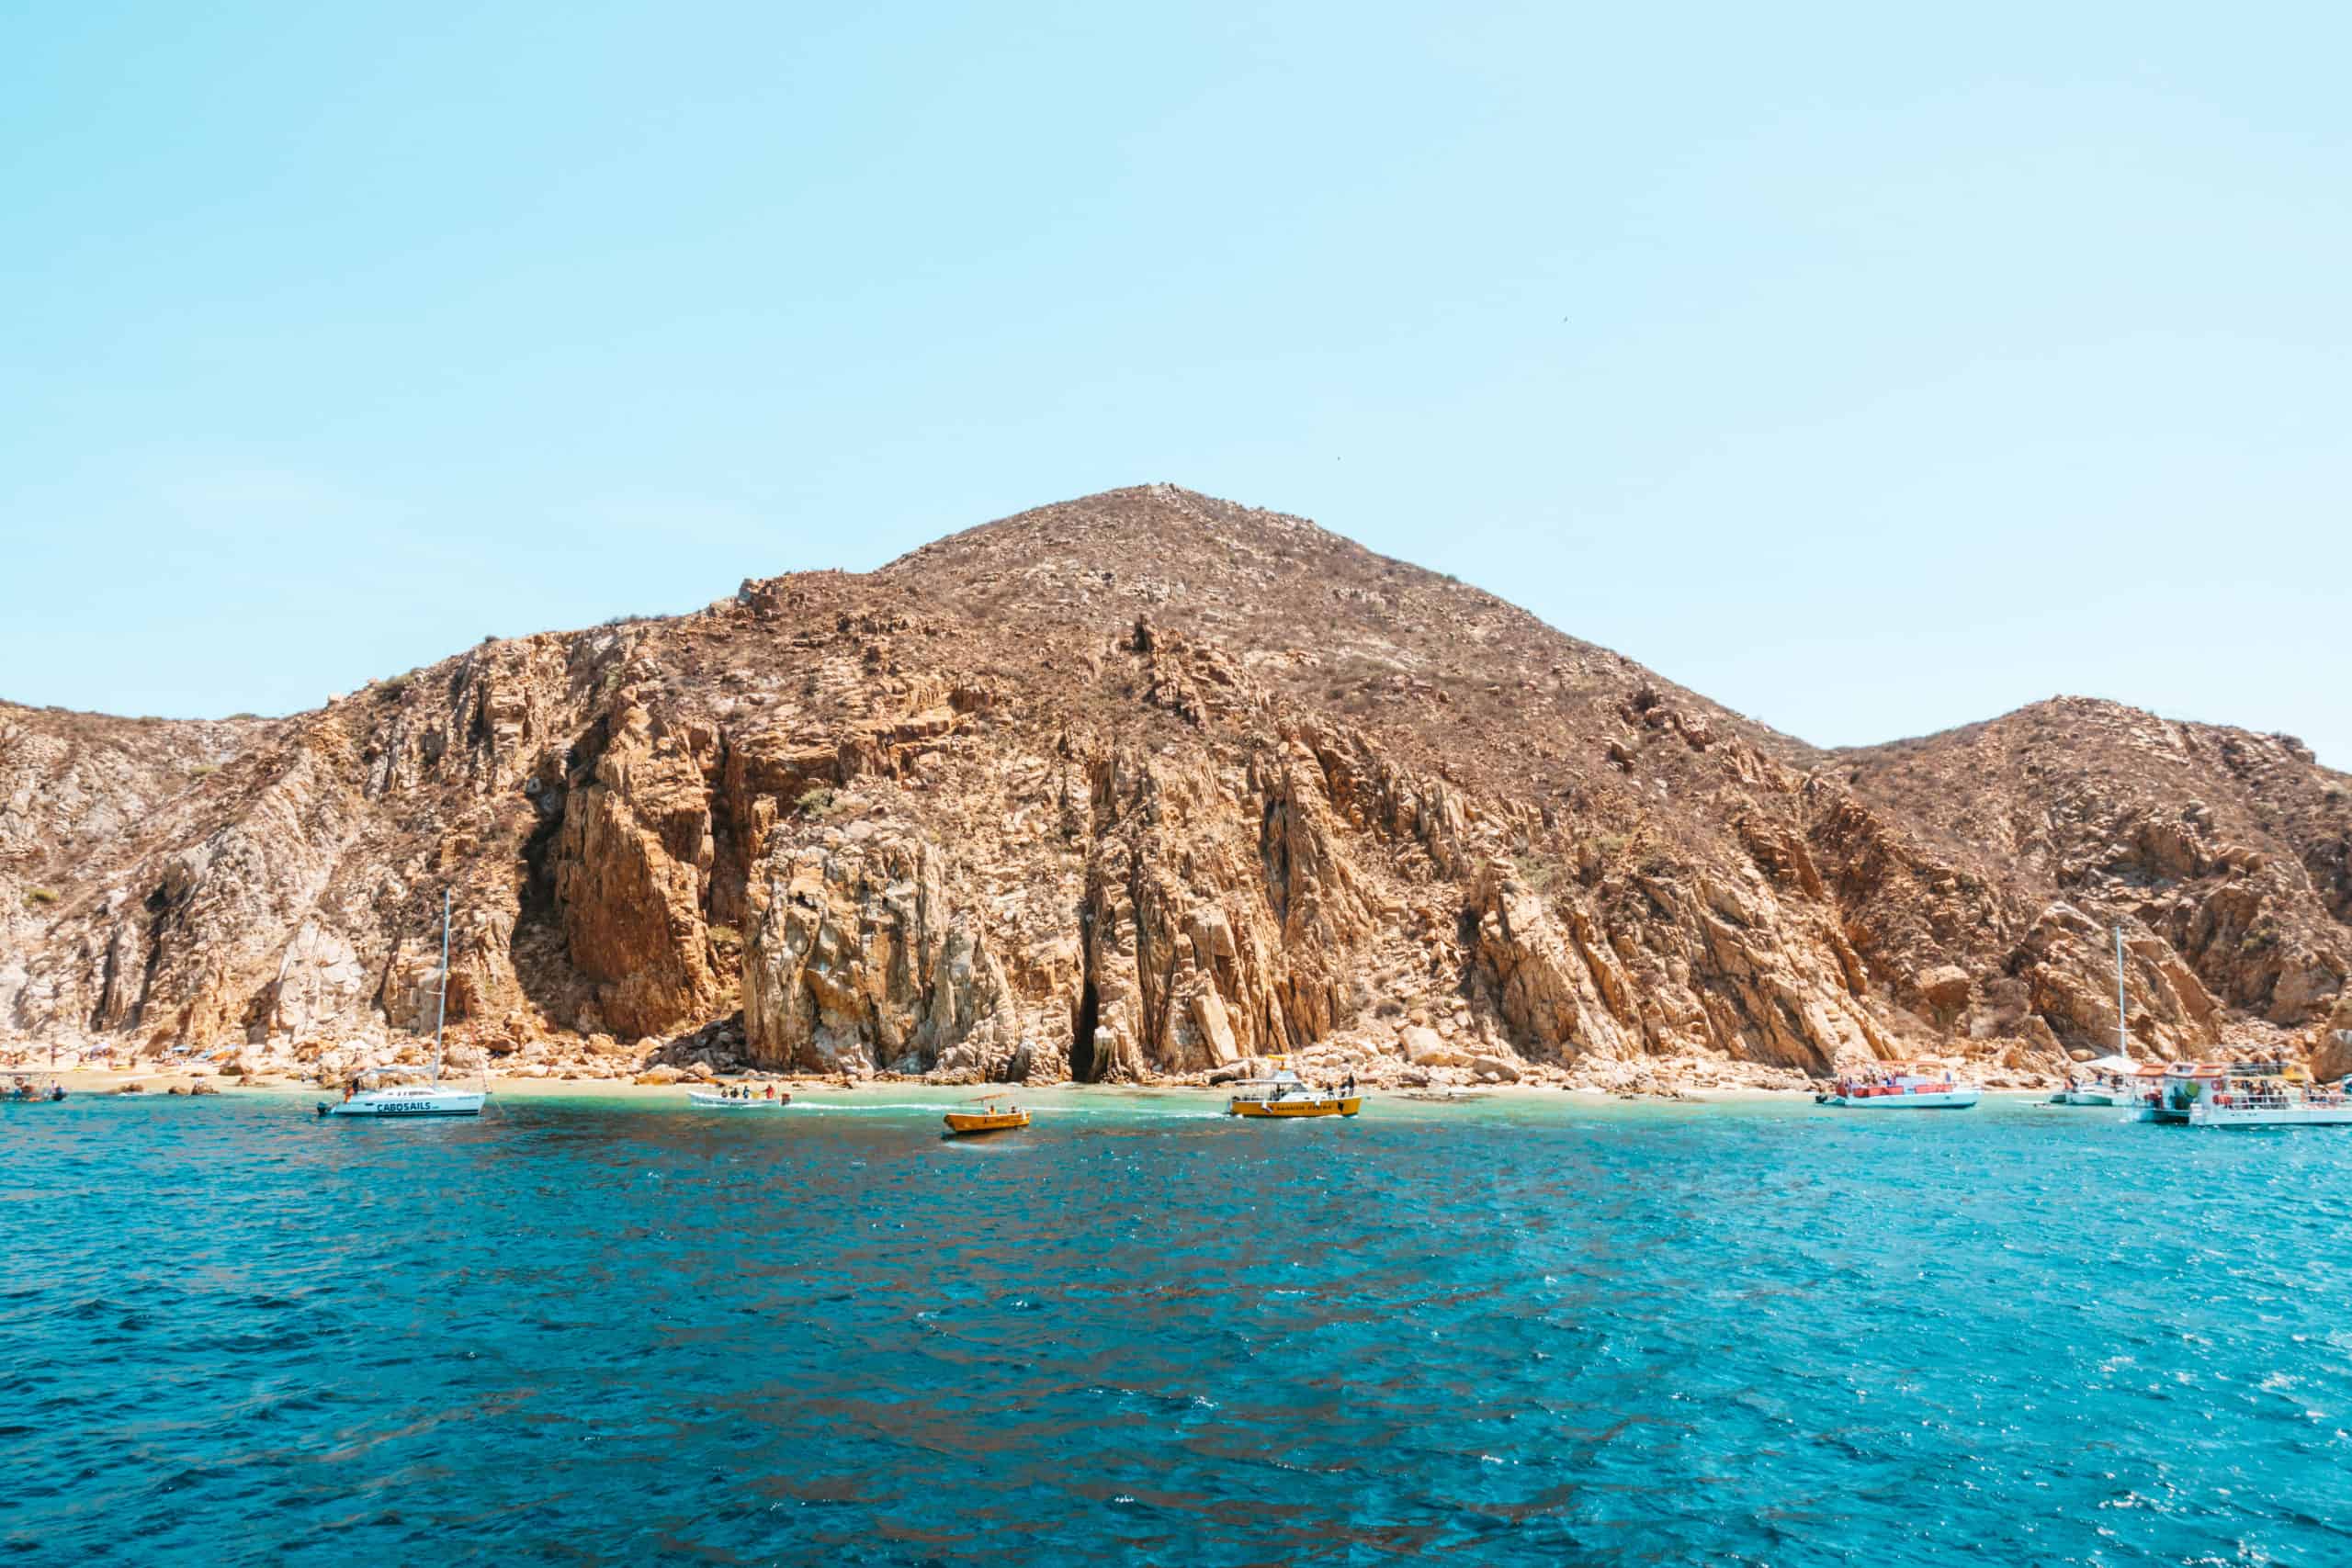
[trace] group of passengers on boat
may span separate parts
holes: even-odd
[[[2317,1083],[2303,1065],[2281,1060],[2245,1059],[2222,1062],[2142,1063],[2079,1083],[2074,1081],[2055,1099],[2069,1104],[2114,1104],[2130,1107],[2138,1121],[2226,1126],[2352,1125],[2352,1103],[2342,1082]]]
[[[718,1092],[718,1099],[747,1101],[761,1100],[774,1100],[778,1097],[773,1083],[761,1087],[756,1093],[751,1085],[721,1086]]]
[[[1965,1110],[1976,1105],[1980,1092],[1975,1085],[1960,1081],[1949,1065],[1892,1062],[1842,1074],[1831,1088],[1815,1095],[1816,1102],[1834,1108],[1894,1110]]]
[[[1910,1073],[1867,1072],[1840,1077],[1836,1084],[1833,1094],[1848,1098],[1864,1098],[1928,1092],[1949,1092],[1954,1085],[1947,1073],[1939,1079],[1932,1079]]]
[[[2301,1073],[2292,1072],[2283,1062],[2244,1065],[2232,1064],[2231,1069],[2214,1083],[2211,1091],[2212,1103],[2222,1108],[2277,1109],[2291,1105],[2340,1106],[2346,1103],[2342,1084],[2318,1085],[2302,1082]]]
[[[1227,1102],[1227,1114],[1245,1117],[1355,1116],[1363,1103],[1352,1070],[1348,1071],[1340,1087],[1335,1089],[1309,1083],[1293,1069],[1288,1055],[1268,1058],[1272,1070],[1264,1076],[1237,1080]]]
[[[0,1100],[26,1102],[43,1101],[49,1102],[61,1101],[67,1098],[67,1091],[62,1083],[51,1081],[43,1083],[25,1074],[17,1074],[0,1092]]]

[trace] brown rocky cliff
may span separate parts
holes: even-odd
[[[1856,794],[1938,846],[1958,874],[1999,889],[2030,923],[2001,922],[1999,942],[1977,944],[1980,964],[1998,962],[2007,987],[1979,998],[1974,1018],[1986,1028],[2022,1008],[2068,1039],[2115,1039],[2113,981],[2098,984],[2098,959],[2111,960],[2111,927],[2125,929],[2136,1038],[2143,1049],[2170,1056],[2244,1039],[2249,1045],[2309,1039],[2343,996],[2352,964],[2352,908],[2344,876],[2352,843],[2352,779],[2322,768],[2294,739],[2174,721],[2116,705],[2061,698],[1965,730],[1845,754],[1837,765]]]
[[[1867,1057],[1951,1053],[2023,1073],[2112,1043],[2111,924],[2124,925],[2139,1045],[2169,1055],[2239,1042],[2311,1048],[2344,1001],[2352,887],[2345,784],[2290,742],[2072,702],[1899,746],[1823,754],[1549,627],[1485,592],[1374,555],[1307,523],[1159,486],[1051,506],[941,541],[865,577],[823,571],[762,581],[693,615],[487,644],[293,719],[174,726],[0,707],[0,1030],[21,1041],[237,1051],[336,1067],[428,1026],[440,888],[455,889],[451,1006],[459,1038],[526,1066],[575,1060],[630,1072],[651,1053],[813,1070],[1095,1080],[1205,1071],[1279,1050],[1438,1081],[1548,1071],[1638,1084],[1667,1063],[1811,1073]]]

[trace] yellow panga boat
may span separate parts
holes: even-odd
[[[971,1135],[1022,1128],[1030,1125],[1030,1114],[1019,1106],[1001,1107],[994,1102],[988,1102],[979,1111],[947,1112],[944,1118],[948,1136]]]
[[[1279,1118],[1358,1115],[1363,1102],[1362,1095],[1334,1093],[1312,1088],[1284,1065],[1269,1077],[1240,1081],[1228,1101],[1229,1115],[1257,1118]]]

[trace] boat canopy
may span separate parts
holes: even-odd
[[[2088,1071],[2121,1074],[2137,1073],[2143,1065],[2133,1058],[2119,1054],[2111,1054],[2097,1059],[2076,1064],[2078,1068]]]

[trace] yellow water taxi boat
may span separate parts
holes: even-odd
[[[1030,1124],[1030,1114],[1019,1106],[1001,1107],[991,1100],[978,1111],[950,1111],[944,1118],[948,1136],[972,1135],[1023,1128]]]
[[[1283,1064],[1269,1077],[1241,1080],[1228,1101],[1228,1115],[1255,1118],[1283,1118],[1358,1115],[1363,1097],[1353,1093],[1335,1093],[1312,1088]]]

